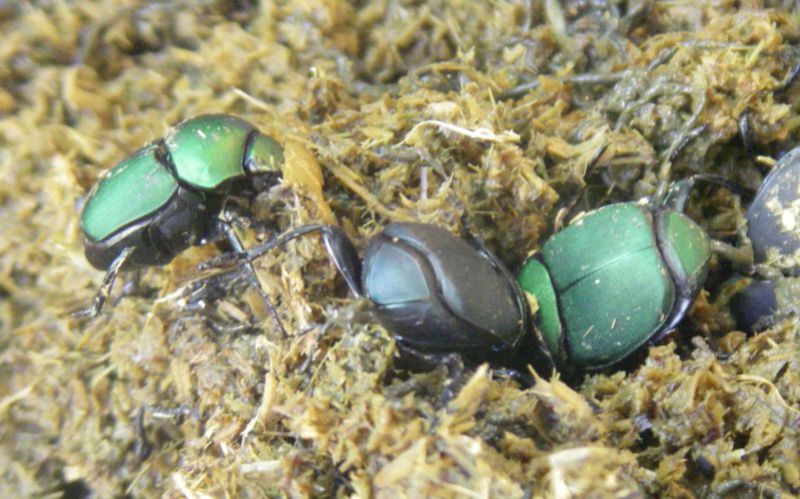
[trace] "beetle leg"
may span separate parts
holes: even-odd
[[[674,182],[667,193],[663,204],[668,207],[682,214],[689,195],[697,182],[704,182],[722,187],[748,200],[753,198],[755,194],[752,190],[729,180],[722,176],[713,174],[696,174],[684,179]]]
[[[276,309],[260,282],[254,267],[250,259],[245,259],[242,263],[248,274],[248,279],[250,283],[259,293],[269,312],[277,326],[282,338],[286,338],[288,336]],[[230,224],[225,220],[221,220],[224,232],[235,253],[240,254],[245,252],[243,245]],[[222,215],[227,218],[227,213]]]
[[[276,247],[288,242],[296,238],[311,232],[320,230],[325,226],[322,224],[312,224],[290,230],[274,237],[246,251],[242,249],[236,249],[232,252],[224,253],[216,257],[210,259],[202,263],[198,266],[200,270],[207,270],[211,268],[223,266],[227,264],[241,260],[251,261],[267,253]]]
[[[800,60],[798,60],[790,70],[786,74],[784,78],[780,84],[775,88],[774,93],[780,94],[785,91],[795,83],[800,75]]]
[[[152,405],[148,405],[140,408],[136,416],[134,423],[137,440],[134,445],[134,452],[140,460],[145,460],[152,452],[154,446],[147,436],[145,429],[145,413],[150,412],[153,417],[163,419],[190,416],[195,420],[199,420],[200,417],[196,409],[186,406],[179,406],[171,408],[162,408]]]
[[[286,232],[270,239],[246,251],[234,247],[234,252],[226,253],[202,263],[199,267],[203,270],[223,265],[230,262],[241,260],[249,262],[267,253],[277,247],[309,233],[317,231],[321,232],[323,243],[330,258],[355,295],[359,297],[363,295],[361,285],[361,264],[354,246],[342,229],[336,226],[323,224],[309,224]]]
[[[754,268],[754,257],[752,245],[748,244],[744,244],[740,246],[736,246],[717,240],[711,240],[712,249],[715,253],[719,254],[730,261],[751,270]]]
[[[752,126],[750,118],[751,113],[749,107],[740,114],[738,121],[738,129],[741,140],[745,150],[750,157],[756,157]]]
[[[134,247],[125,247],[113,261],[109,267],[100,288],[94,297],[92,306],[73,312],[72,316],[76,318],[93,318],[101,313],[113,287],[113,285],[120,270],[128,258],[134,252]]]

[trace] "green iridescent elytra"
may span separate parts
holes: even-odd
[[[682,318],[705,278],[711,250],[710,238],[697,224],[683,214],[663,207],[653,208],[632,203],[618,203],[590,212],[545,242],[538,254],[526,262],[517,277],[522,289],[535,297],[539,307],[535,323],[542,342],[557,366],[566,370],[588,371],[601,369],[620,362],[646,343],[672,328]]]
[[[183,182],[199,190],[216,191],[225,183],[245,176],[245,166],[259,170],[267,170],[274,171],[283,161],[283,148],[272,138],[262,134],[253,134],[254,127],[245,121],[232,116],[218,115],[205,115],[185,122],[175,127],[165,136],[164,141],[170,155],[176,176]]]
[[[277,178],[284,160],[282,147],[273,139],[261,133],[250,123],[230,115],[215,114],[199,116],[185,121],[170,129],[164,138],[147,145],[116,165],[100,179],[88,196],[81,215],[80,227],[83,234],[87,258],[97,268],[106,269],[128,246],[134,249],[125,262],[124,269],[163,264],[188,247],[204,240],[215,223],[225,197],[239,193],[236,189],[253,190],[255,179],[272,175]]]
[[[177,191],[178,183],[171,173],[156,158],[156,145],[149,145],[134,153],[110,170],[106,174],[89,195],[81,216],[81,230],[91,241],[99,242],[132,222],[148,216],[162,208]]]

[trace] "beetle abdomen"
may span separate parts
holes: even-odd
[[[389,224],[385,231],[372,239],[367,250],[362,277],[364,293],[374,303],[380,320],[403,341],[412,346],[432,351],[460,351],[498,349],[515,345],[525,332],[523,325],[526,319],[515,294],[513,285],[502,272],[474,247],[439,227],[421,224]]]

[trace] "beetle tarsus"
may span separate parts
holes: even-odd
[[[756,155],[755,150],[755,146],[753,138],[753,132],[750,117],[750,109],[745,109],[740,115],[738,121],[738,127],[741,140],[745,150],[750,157],[754,157]]]
[[[94,297],[92,306],[73,312],[72,315],[75,318],[93,318],[97,316],[101,313],[110,294],[117,276],[120,270],[134,250],[134,247],[127,247],[114,259],[107,271],[106,275],[100,288]]]

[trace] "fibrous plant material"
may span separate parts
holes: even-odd
[[[237,229],[248,245],[303,223],[338,221],[355,241],[364,241],[389,222],[420,221],[475,235],[513,269],[559,227],[583,210],[656,193],[666,180],[712,172],[756,189],[773,159],[797,144],[799,85],[795,85],[800,23],[794,2],[556,1],[225,1],[130,2],[124,0],[0,2],[0,297],[0,495],[199,496],[623,496],[758,496],[800,492],[799,324],[792,319],[752,338],[736,331],[716,291],[732,270],[720,261],[678,334],[629,371],[589,377],[573,387],[546,375],[527,387],[498,370],[451,361],[427,370],[412,369],[387,331],[373,321],[365,304],[349,297],[316,237],[298,240],[256,262],[262,284],[277,305],[289,337],[281,337],[257,296],[236,272],[205,278],[196,265],[221,250],[212,244],[187,251],[163,269],[148,270],[129,297],[117,292],[106,314],[92,322],[74,320],[68,312],[87,305],[102,276],[83,257],[77,222],[83,197],[101,173],[179,120],[210,111],[239,115],[287,146],[283,183],[251,200],[249,227]],[[689,214],[717,238],[733,237],[743,217],[739,200],[728,193],[702,190],[690,203]]]

